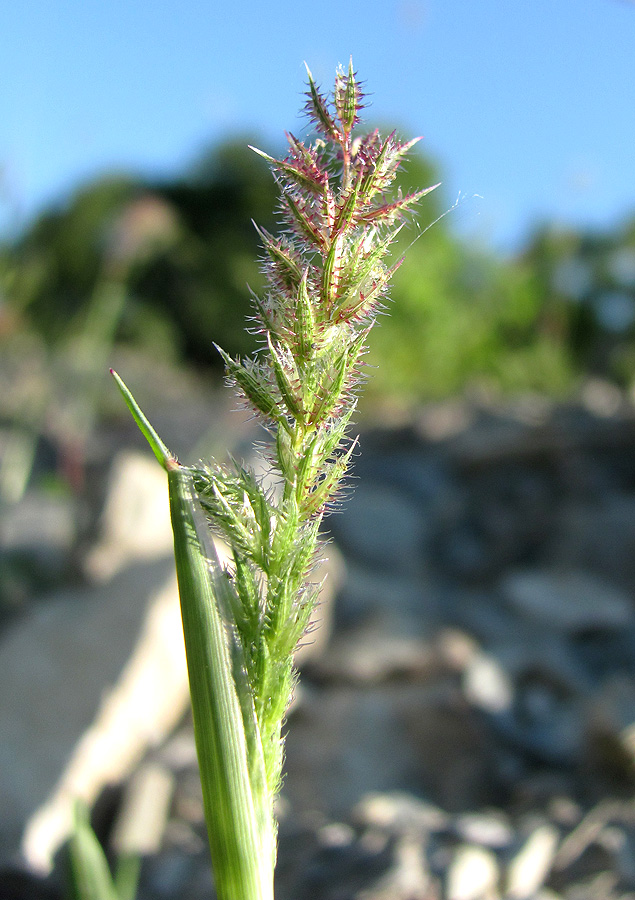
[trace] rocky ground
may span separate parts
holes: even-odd
[[[557,408],[535,398],[506,408],[458,401],[423,410],[403,425],[365,430],[355,468],[354,493],[329,521],[333,598],[326,594],[320,613],[322,628],[309,637],[299,691],[288,721],[287,773],[280,803],[280,855],[277,897],[287,900],[634,900],[635,890],[635,422],[633,410],[597,385],[581,404]],[[139,900],[203,900],[212,896],[191,725],[186,712],[144,745],[116,788],[101,793],[96,820],[103,836],[121,842],[122,820],[153,797],[142,830],[147,838]],[[107,548],[106,540],[86,553],[100,582],[82,608],[100,611],[110,601],[112,633],[136,634],[143,619],[143,585],[165,583],[169,561],[158,524],[156,560]],[[71,625],[84,585],[8,617],[0,642],[0,697],[7,694],[41,610],[59,608],[59,628],[77,646]],[[43,682],[32,682],[31,695],[0,708],[3,724],[14,734]],[[20,894],[14,856],[7,854],[2,897],[36,896],[33,882]],[[27,737],[4,754],[0,783],[28,743]],[[130,651],[130,636],[108,675],[111,684]],[[116,616],[115,588],[128,598],[127,613]],[[22,768],[42,771],[46,761],[35,754]],[[43,675],[49,685],[57,677],[52,664]],[[49,565],[59,564],[59,554],[49,547]],[[50,532],[63,545],[60,521]],[[4,831],[7,847],[16,828]],[[56,877],[40,885],[55,890]]]

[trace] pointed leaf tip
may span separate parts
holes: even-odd
[[[276,160],[267,153],[252,145],[248,145],[248,148],[266,160],[271,163],[276,162]]]
[[[173,469],[178,466],[178,462],[162,441],[135,400],[131,392],[115,370],[111,368],[110,373],[113,377],[137,425],[149,444],[158,461],[166,471]]]

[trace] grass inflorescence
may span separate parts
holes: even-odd
[[[295,681],[293,654],[305,633],[320,590],[314,575],[322,517],[336,503],[356,445],[347,432],[355,408],[368,333],[385,303],[389,280],[400,262],[386,260],[407,213],[431,188],[391,197],[390,190],[403,159],[417,141],[400,142],[394,133],[384,138],[376,131],[355,135],[365,97],[352,64],[338,71],[330,98],[318,88],[309,70],[305,110],[314,136],[310,143],[288,134],[288,154],[280,160],[256,149],[272,168],[280,193],[281,232],[277,237],[261,228],[265,292],[253,297],[255,326],[261,347],[252,358],[233,358],[219,347],[229,380],[268,432],[265,454],[278,475],[278,490],[267,489],[252,469],[235,462],[180,466],[161,443],[123,384],[119,382],[133,414],[168,472],[179,582],[198,751],[217,890],[221,900],[261,900],[271,896],[276,831],[272,804],[280,787],[283,762],[282,726]],[[199,511],[229,548],[229,563],[221,566],[201,525]],[[209,648],[201,640],[201,628],[208,638]],[[254,856],[253,871],[243,872]],[[238,719],[227,729],[227,716]]]

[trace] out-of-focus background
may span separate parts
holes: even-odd
[[[128,382],[168,445],[185,460],[230,451],[250,461],[253,426],[224,387],[214,340],[234,355],[251,352],[249,290],[262,287],[254,221],[275,232],[276,184],[249,144],[284,154],[284,130],[307,136],[302,108],[306,61],[325,90],[351,55],[368,91],[367,124],[422,139],[399,181],[405,191],[440,182],[401,237],[407,259],[395,276],[389,312],[371,338],[369,381],[360,404],[361,451],[356,494],[327,526],[333,539],[320,628],[304,649],[302,688],[290,717],[288,775],[281,801],[280,897],[381,899],[624,898],[635,896],[635,749],[635,82],[635,3],[628,0],[322,2],[318,7],[288,3],[40,2],[32,0],[0,12],[0,508],[0,896],[35,896],[35,875],[54,874],[36,888],[56,896],[73,795],[94,806],[97,829],[109,848],[138,849],[145,856],[140,896],[203,898],[210,890],[179,640],[163,479],[139,440],[106,370],[114,365]]]

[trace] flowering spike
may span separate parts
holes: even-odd
[[[267,335],[270,354],[276,381],[283,400],[290,414],[298,421],[302,421],[304,416],[299,375],[294,362],[289,353],[274,345],[270,335]]]
[[[305,62],[309,85],[309,90],[307,93],[307,102],[305,110],[315,125],[317,129],[323,133],[326,137],[336,141],[340,140],[340,133],[332,116],[328,108],[328,104],[317,88],[310,70],[308,66]]]
[[[399,198],[395,201],[373,208],[361,214],[359,221],[362,223],[387,222],[392,222],[430,192],[439,187],[439,183],[429,187],[405,196]]]
[[[343,71],[339,70],[336,77],[334,100],[338,118],[342,126],[343,132],[348,135],[359,120],[359,112],[361,105],[361,92],[355,74],[351,57],[349,63],[348,73],[344,75]]]
[[[273,265],[273,272],[285,288],[293,289],[299,284],[303,275],[299,256],[292,248],[286,245],[283,240],[276,240],[264,229],[259,227],[254,223],[256,230]]]
[[[280,160],[274,158],[262,151],[250,145],[249,148],[268,161],[271,166],[278,170],[300,189],[305,188],[314,193],[321,195],[324,193],[324,185],[314,177],[314,173],[307,167],[296,161]]]
[[[315,317],[307,287],[308,267],[304,272],[298,288],[296,314],[297,328],[296,332],[298,353],[301,360],[308,360],[313,354],[315,333]]]
[[[323,478],[308,494],[304,499],[303,506],[303,512],[307,515],[314,515],[323,509],[327,504],[332,503],[334,497],[341,488],[341,483],[349,468],[351,458],[357,446],[357,438],[344,453],[326,468],[326,472]]]
[[[340,278],[342,261],[343,240],[343,235],[338,234],[332,242],[329,251],[324,260],[322,284],[322,297],[326,309],[330,309],[336,300]]]
[[[281,416],[279,400],[271,390],[270,386],[258,371],[255,365],[244,365],[230,357],[223,349],[215,345],[224,360],[228,374],[252,404],[267,418],[279,421]]]
[[[321,248],[324,244],[324,239],[318,228],[313,221],[311,216],[307,215],[293,197],[289,191],[283,191],[283,200],[291,214],[291,218],[300,229],[304,237]]]

